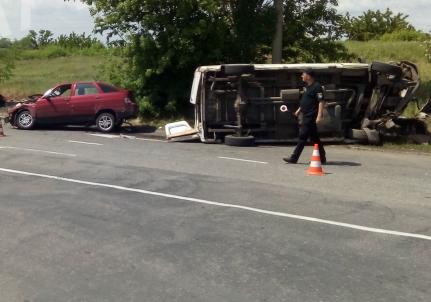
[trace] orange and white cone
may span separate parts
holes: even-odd
[[[4,132],[2,119],[0,117],[0,137],[4,137],[6,136]]]
[[[316,175],[321,176],[325,175],[323,171],[322,166],[320,155],[319,148],[318,144],[315,144],[314,147],[313,154],[311,159],[310,166],[307,172],[308,175]]]

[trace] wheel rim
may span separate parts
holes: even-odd
[[[24,113],[19,116],[19,124],[24,127],[28,127],[31,126],[32,122],[33,122],[33,118],[32,118],[31,114],[27,113]]]
[[[109,130],[111,129],[114,122],[112,118],[108,116],[104,115],[99,120],[98,124],[101,129],[105,130]]]

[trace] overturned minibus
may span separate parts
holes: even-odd
[[[196,69],[191,95],[191,102],[195,108],[195,125],[191,129],[181,128],[185,131],[174,131],[167,133],[169,138],[175,138],[196,133],[202,142],[211,143],[216,142],[236,146],[248,146],[255,143],[272,142],[296,142],[301,118],[297,118],[294,114],[298,107],[305,86],[300,77],[302,70],[311,69],[315,72],[316,78],[324,88],[324,97],[326,104],[324,120],[317,126],[323,140],[336,142],[355,141],[364,143],[379,144],[382,137],[417,134],[428,134],[424,115],[428,117],[431,104],[424,105],[422,118],[404,118],[401,113],[413,99],[420,84],[420,79],[417,65],[407,61],[389,64],[378,62],[371,63],[297,64],[229,65],[203,66]]]

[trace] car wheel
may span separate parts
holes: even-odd
[[[33,128],[35,123],[35,121],[33,117],[29,111],[28,110],[24,110],[24,111],[19,112],[16,118],[16,124],[19,129],[28,130]]]
[[[111,132],[114,130],[115,126],[115,116],[112,114],[108,112],[104,112],[100,114],[99,115],[96,120],[96,125],[99,131],[107,133],[107,132]]]
[[[225,144],[229,146],[245,147],[252,146],[254,145],[255,141],[255,140],[254,136],[243,136],[245,137],[232,135],[227,135],[225,138]]]

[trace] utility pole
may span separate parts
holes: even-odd
[[[284,5],[284,0],[274,0],[274,6],[276,13],[276,22],[274,38],[273,42],[272,61],[273,64],[281,64],[282,62],[283,37]]]

